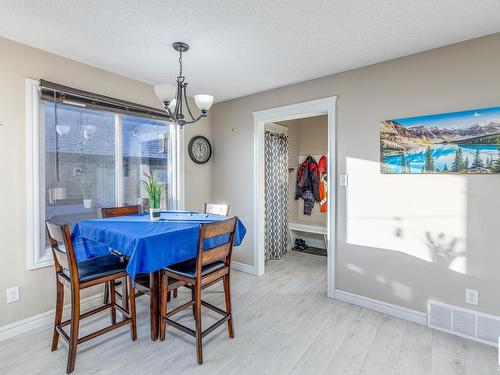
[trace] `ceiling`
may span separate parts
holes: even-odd
[[[174,83],[178,70],[177,56],[170,46],[172,42],[179,40],[188,42],[192,49],[184,56],[184,72],[190,85],[189,94],[212,93],[218,102],[371,64],[500,31],[500,0],[249,0],[245,1],[217,0],[143,0],[0,0],[0,36],[149,83]]]

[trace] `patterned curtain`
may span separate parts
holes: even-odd
[[[266,130],[265,135],[265,253],[266,261],[270,259],[280,259],[283,254],[287,252],[288,238],[288,139],[286,135],[273,133]]]

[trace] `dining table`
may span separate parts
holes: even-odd
[[[158,337],[159,325],[160,272],[165,267],[197,257],[200,224],[215,222],[228,219],[226,216],[194,212],[178,211],[162,211],[159,220],[152,221],[149,214],[142,214],[105,218],[81,220],[74,225],[71,233],[76,259],[80,261],[99,256],[108,255],[112,250],[127,258],[128,262],[126,270],[129,276],[134,280],[140,275],[149,274],[150,302],[150,317],[151,339],[156,341]],[[234,239],[234,246],[239,246],[242,242],[247,230],[239,218],[236,224]],[[228,234],[207,240],[204,248],[212,248],[227,241]]]

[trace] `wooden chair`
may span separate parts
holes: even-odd
[[[103,218],[113,217],[120,216],[134,215],[139,214],[140,210],[140,206],[138,205],[129,205],[127,206],[117,207],[113,207],[101,208],[101,213]]]
[[[197,356],[198,364],[203,364],[202,339],[227,321],[229,338],[234,338],[234,333],[231,309],[230,284],[230,270],[235,228],[237,217],[226,220],[207,224],[200,224],[197,258],[167,267],[161,272],[160,321],[160,341],[165,340],[167,323],[172,326],[196,338],[197,344]],[[223,279],[226,307],[225,311],[201,299],[201,292],[204,287],[211,285]],[[167,306],[168,292],[174,288],[178,288],[182,283],[191,288],[191,300],[168,313]],[[192,305],[195,322],[195,331],[170,319],[174,315]],[[202,332],[202,322],[201,309],[202,305],[224,316],[224,317]],[[205,248],[205,241],[216,237],[225,242],[211,248]]]
[[[103,218],[115,217],[120,216],[134,215],[139,214],[140,210],[140,205],[129,205],[127,206],[117,207],[113,207],[101,208],[101,214]],[[128,299],[127,295],[127,286],[122,279],[115,282],[115,292],[122,300],[125,307]],[[104,289],[103,302],[105,304],[109,302],[110,287],[106,282]],[[116,292],[116,287],[122,285],[122,293]],[[140,292],[136,294],[136,298],[144,293]],[[121,256],[119,254],[115,253],[117,256]]]
[[[60,334],[69,345],[66,373],[72,373],[75,367],[77,345],[130,323],[131,340],[135,341],[137,337],[135,299],[133,288],[131,290],[128,310],[115,303],[114,280],[121,278],[127,278],[126,263],[121,261],[119,257],[108,255],[89,259],[77,263],[68,225],[61,226],[47,220],[46,225],[50,245],[52,249],[56,274],[57,295],[54,327],[51,350],[57,350]],[[96,285],[109,282],[111,302],[84,313],[80,313],[80,290]],[[110,308],[112,324],[99,330],[79,338],[79,328],[80,320],[102,311]],[[71,290],[71,319],[62,322],[64,303],[64,285]],[[116,310],[123,314],[123,320],[116,322]],[[65,332],[63,327],[70,325],[69,335]],[[130,286],[133,282],[128,278]]]
[[[230,206],[225,204],[221,204],[205,203],[205,213],[212,214],[227,216],[229,215]]]

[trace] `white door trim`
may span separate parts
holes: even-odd
[[[265,124],[275,122],[324,115],[328,115],[328,192],[334,192],[336,177],[336,124],[335,120],[336,108],[336,96],[290,105],[254,112],[254,178],[254,239],[255,243],[254,254],[254,263],[257,275],[263,275],[265,266],[264,243],[264,141]],[[330,298],[334,298],[335,284],[335,262],[336,224],[335,220],[336,204],[336,194],[329,194],[335,198],[329,200],[327,218],[328,237],[327,278],[327,294]]]

